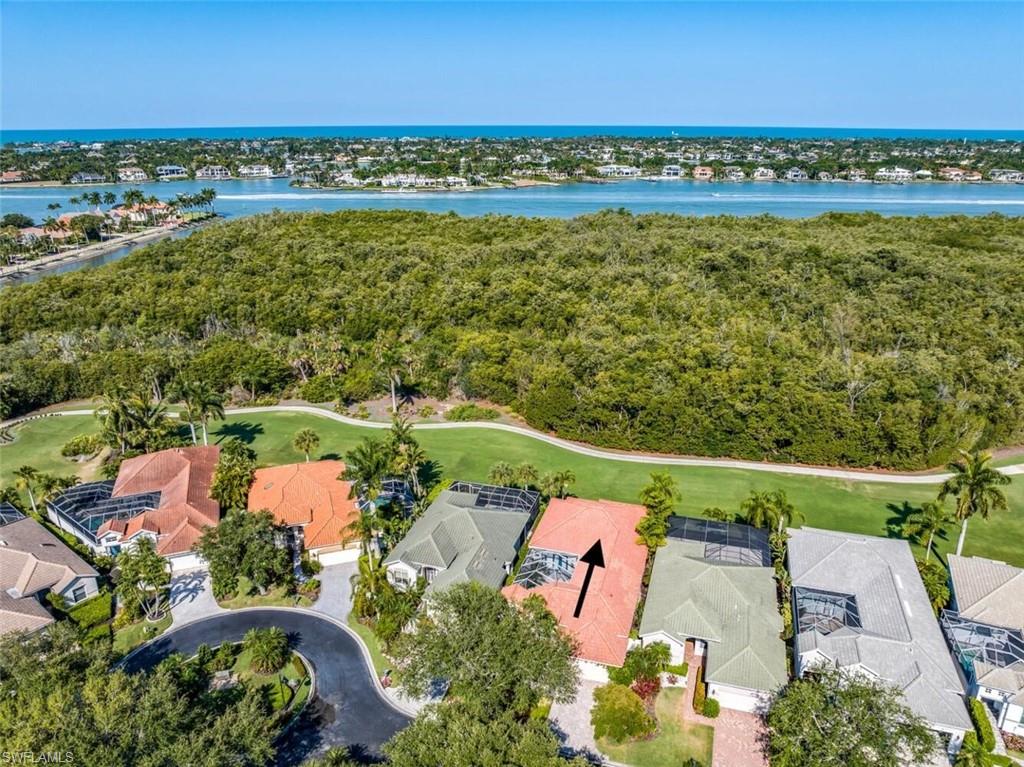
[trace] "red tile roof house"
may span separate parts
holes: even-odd
[[[358,502],[352,495],[352,484],[338,478],[345,469],[345,463],[335,460],[324,460],[315,462],[288,464],[256,470],[248,501],[248,510],[253,511],[267,509],[272,512],[277,522],[291,528],[310,556],[325,565],[356,561],[360,553],[360,541],[350,530],[350,526],[359,516]]]
[[[578,643],[577,663],[584,678],[604,682],[608,680],[608,667],[622,667],[630,642],[629,635],[636,607],[641,595],[641,584],[647,556],[647,547],[637,542],[636,525],[646,512],[643,506],[609,501],[569,498],[551,500],[530,541],[529,549],[514,583],[502,590],[509,599],[520,601],[533,593],[542,596],[562,627],[574,636]],[[595,565],[578,616],[576,610],[590,565],[579,561],[599,542],[604,566]]]
[[[53,522],[74,535],[99,553],[114,555],[143,536],[154,539],[157,552],[169,560],[173,571],[194,569],[203,565],[201,558],[191,550],[205,527],[219,524],[220,506],[209,494],[219,455],[217,445],[169,449],[128,459],[123,462],[115,482],[96,482],[75,486],[47,504],[48,514]]]

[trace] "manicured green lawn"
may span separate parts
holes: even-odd
[[[651,739],[615,745],[606,739],[598,739],[598,747],[603,753],[614,761],[634,767],[660,767],[683,764],[687,759],[695,759],[705,767],[710,767],[712,762],[714,731],[710,726],[681,720],[681,709],[684,704],[685,690],[681,688],[664,689],[659,695],[655,705],[658,729]]]
[[[540,472],[570,468],[578,477],[572,491],[578,496],[635,502],[651,471],[665,470],[675,477],[683,492],[679,513],[698,514],[709,505],[737,511],[741,500],[753,490],[783,489],[805,516],[807,525],[884,536],[891,524],[899,525],[911,508],[934,497],[938,486],[848,481],[711,467],[663,467],[583,456],[524,436],[484,429],[420,431],[417,435],[429,458],[437,462],[437,476],[473,480],[485,480],[490,466],[499,461],[533,463]],[[243,413],[230,417],[211,432],[214,440],[235,436],[256,448],[261,462],[268,465],[303,460],[291,445],[296,430],[311,427],[322,437],[318,457],[341,457],[364,436],[382,436],[381,430],[344,424],[305,413]],[[59,456],[60,447],[73,435],[96,430],[94,418],[87,416],[53,418],[30,422],[18,428],[19,438],[13,445],[0,447],[0,479],[6,484],[15,467],[27,463],[46,470],[46,466],[74,466]],[[1024,478],[1018,478],[1006,489],[1010,504],[1010,513],[999,513],[988,520],[972,520],[964,553],[990,557],[1024,566],[1024,498]],[[948,552],[956,546],[956,530],[950,529],[948,537],[936,541],[939,552]]]
[[[248,579],[244,576],[239,576],[238,595],[230,599],[217,601],[221,606],[230,609],[236,609],[250,607],[282,606],[291,607],[309,607],[312,603],[310,599],[304,596],[293,594],[288,594],[283,586],[268,589],[267,593],[262,595],[254,589]]]
[[[311,683],[305,664],[301,673],[293,666],[294,660],[301,660],[293,653],[281,670],[268,674],[262,674],[252,669],[252,657],[250,651],[242,650],[237,657],[231,671],[236,674],[239,680],[247,685],[267,688],[276,711],[280,710],[291,704],[296,710],[303,705],[310,693]],[[293,692],[286,683],[290,680],[298,683]]]
[[[354,614],[350,614],[347,621],[348,626],[355,631],[369,650],[377,676],[381,677],[385,670],[392,670],[392,680],[397,679],[392,663],[384,656],[378,639],[371,629],[358,621]]]
[[[158,636],[168,629],[173,621],[169,610],[160,621],[153,623],[142,620],[127,626],[114,632],[113,648],[116,653],[125,654],[139,645]]]

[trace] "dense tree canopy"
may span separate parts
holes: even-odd
[[[291,391],[315,399],[356,399],[388,393],[392,383],[434,395],[459,393],[512,406],[536,427],[611,447],[834,464],[912,467],[943,464],[960,448],[1006,445],[1024,437],[1024,219],[999,217],[884,218],[874,214],[830,214],[801,222],[764,217],[691,218],[610,212],[569,220],[368,212],[269,214],[233,222],[147,248],[108,268],[81,271],[6,290],[0,311],[0,399],[9,414],[68,398],[98,394],[115,382],[129,386],[197,379],[221,390],[239,386],[253,396]],[[379,339],[389,340],[385,365]]]

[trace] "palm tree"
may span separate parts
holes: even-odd
[[[68,201],[71,206],[76,206],[80,204],[82,200],[79,196],[72,196]]]
[[[397,415],[397,389],[401,387],[402,383],[401,377],[404,370],[404,362],[395,344],[387,339],[382,332],[377,338],[374,345],[374,354],[382,372],[388,377],[392,406],[392,413]]]
[[[387,583],[386,569],[379,567],[372,552],[368,552],[365,556],[360,557],[358,563],[358,572],[351,577],[353,609],[357,616],[362,618],[375,617],[377,596]]]
[[[910,516],[903,527],[903,534],[914,537],[919,540],[926,536],[927,541],[925,562],[929,561],[935,535],[944,531],[947,525],[953,521],[950,515],[941,502],[934,501],[922,503],[921,509]]]
[[[102,433],[105,440],[113,447],[117,447],[122,454],[127,450],[129,437],[132,427],[124,391],[116,390],[102,397],[95,411],[97,417],[101,422]]]
[[[45,503],[52,500],[65,490],[76,485],[80,482],[80,478],[73,476],[59,476],[47,474],[40,474],[38,477],[38,484],[40,491],[40,499]]]
[[[744,521],[754,527],[776,529],[780,533],[787,525],[803,523],[803,516],[788,500],[783,490],[752,492],[750,496],[741,503]]]
[[[345,454],[346,467],[340,478],[353,483],[352,491],[354,495],[360,495],[369,502],[375,500],[381,493],[383,481],[391,469],[391,453],[385,444],[378,439],[364,438],[357,446]]]
[[[310,460],[310,453],[318,448],[320,443],[320,439],[317,433],[312,428],[305,428],[298,431],[295,435],[293,441],[293,447],[300,452],[304,452],[307,464]]]
[[[58,202],[52,202],[46,205],[48,210],[54,211],[58,210],[63,206]]]
[[[505,486],[509,486],[515,482],[516,469],[506,462],[498,462],[491,467],[488,474],[488,482],[494,485]]]
[[[212,419],[223,419],[225,415],[223,399],[213,388],[202,382],[195,381],[182,384],[177,393],[185,408],[185,415],[188,421],[192,435],[193,443],[198,443],[193,422],[198,421],[202,427],[204,445],[208,445],[208,422]]]
[[[966,535],[969,519],[976,514],[986,520],[992,510],[1008,510],[1007,499],[1000,487],[1010,483],[1010,478],[989,465],[991,453],[975,451],[970,453],[960,450],[961,459],[946,465],[952,475],[943,482],[938,497],[940,503],[951,495],[956,496],[955,518],[961,522],[961,529],[956,551],[957,556],[961,555]]]
[[[398,444],[394,459],[394,468],[396,472],[407,479],[412,486],[414,494],[418,498],[421,494],[421,487],[419,477],[420,468],[427,461],[425,450],[415,440]]]
[[[564,498],[568,494],[572,484],[576,481],[576,475],[570,470],[547,473],[540,478],[539,485],[543,494],[550,498]]]
[[[23,465],[14,472],[16,487],[20,490],[27,490],[29,497],[31,506],[34,513],[38,514],[38,510],[34,494],[34,486],[39,477],[39,472],[34,467],[27,465]]]
[[[243,649],[250,652],[252,666],[257,672],[265,674],[272,673],[282,668],[288,660],[289,654],[287,637],[281,629],[275,626],[268,628],[252,628],[247,631],[243,640]]]
[[[377,531],[376,509],[372,503],[364,503],[359,506],[359,514],[345,527],[345,532],[351,534],[359,539],[364,557],[370,557],[370,567],[373,567],[372,555],[373,556],[372,544]]]
[[[110,206],[115,205],[117,198],[115,194],[111,192],[104,192],[102,196],[102,200],[103,204]]]

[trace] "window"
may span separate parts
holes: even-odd
[[[84,585],[79,585],[74,588],[72,595],[72,602],[76,603],[80,602],[86,598],[86,589]]]

